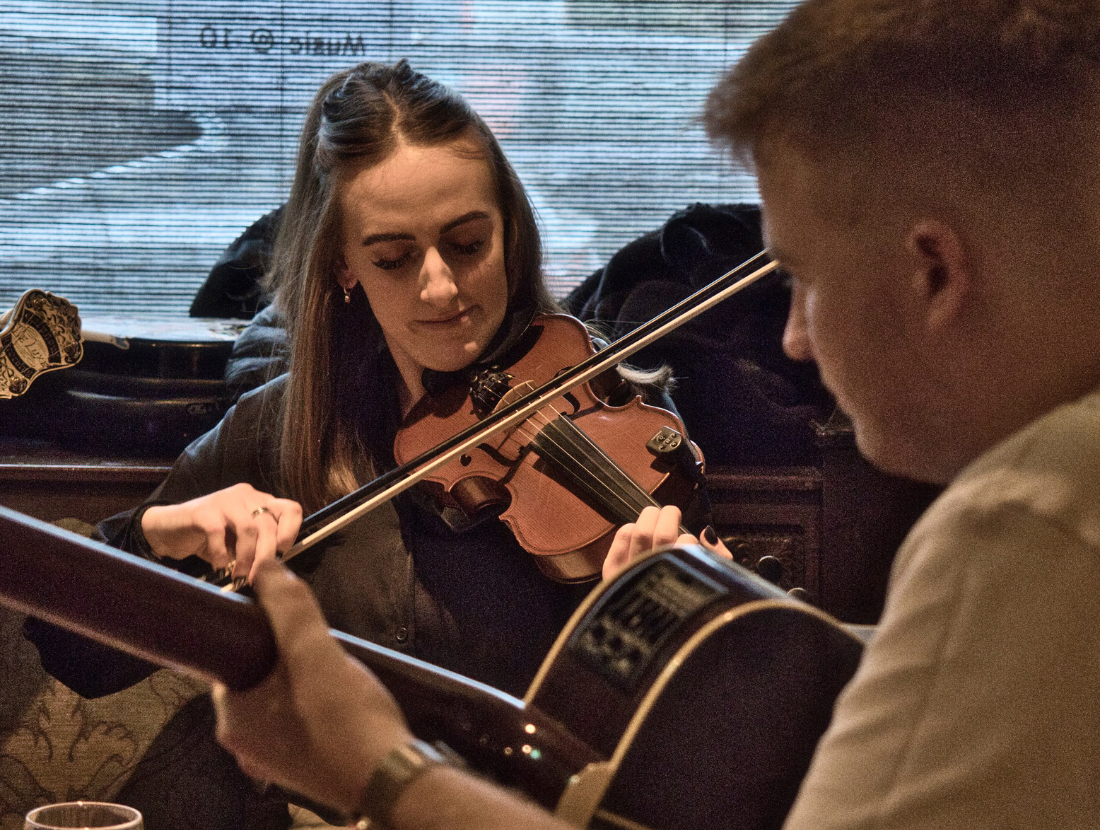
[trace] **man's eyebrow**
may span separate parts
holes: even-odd
[[[380,233],[368,235],[362,240],[361,245],[365,247],[382,242],[409,240],[415,240],[414,235],[406,232],[398,232],[396,233]],[[445,233],[465,223],[480,219],[489,219],[490,215],[487,211],[475,210],[448,222],[441,227],[440,232]]]

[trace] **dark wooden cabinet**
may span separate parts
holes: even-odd
[[[91,524],[141,503],[168,474],[172,459],[141,459],[73,452],[61,449],[45,442],[0,440],[0,504],[43,520],[54,521],[64,518],[75,518]]]
[[[814,604],[845,622],[874,623],[881,613],[891,565],[897,549],[910,527],[940,491],[936,488],[881,473],[858,454],[849,424],[841,420],[816,427],[821,463],[817,466],[789,468],[713,468],[707,474],[717,529],[738,561],[777,582],[784,589],[797,591]]]
[[[815,602],[820,598],[820,556],[823,520],[822,477],[819,469],[812,467],[782,468],[753,468],[719,467],[708,471],[707,479],[714,510],[715,527],[737,561],[774,581],[786,590],[801,589]]]

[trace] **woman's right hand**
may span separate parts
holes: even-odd
[[[216,570],[228,569],[234,578],[246,576],[251,583],[258,562],[274,558],[292,548],[302,521],[302,507],[293,500],[278,498],[242,483],[177,505],[156,505],[147,509],[142,516],[141,529],[153,553],[160,558],[182,559],[194,555],[208,562]]]

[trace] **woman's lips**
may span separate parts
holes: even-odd
[[[431,326],[443,326],[463,322],[468,319],[472,311],[472,307],[463,310],[455,314],[445,317],[436,319],[420,320],[420,324]]]

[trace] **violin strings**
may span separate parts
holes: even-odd
[[[590,467],[591,457],[582,452],[574,453],[571,447],[559,441],[545,431],[554,421],[545,415],[545,409],[549,409],[556,413],[558,419],[566,416],[551,401],[543,410],[538,410],[516,428],[515,432],[520,434],[528,444],[534,446],[537,437],[541,434],[546,442],[552,445],[588,475],[589,486],[604,493],[604,501],[613,508],[617,503],[625,513],[637,514],[645,506],[660,506],[651,495],[638,485],[609,457],[605,456],[607,460],[618,472],[623,480],[631,484],[636,501],[631,501],[626,494],[616,490],[613,484],[601,477],[599,471]],[[533,433],[525,430],[526,426],[537,418],[542,418],[543,424]],[[585,434],[577,427],[578,433]]]
[[[554,420],[543,414],[547,408],[553,411],[558,419],[567,418],[566,414],[556,408],[552,401],[544,409],[536,411],[522,426],[538,417],[544,421],[536,434],[522,433],[529,444],[534,444],[538,434],[541,434],[546,442],[551,444],[580,468],[586,471],[591,481],[599,485],[605,492],[605,501],[610,502],[615,501],[628,511],[636,514],[645,506],[660,506],[656,500],[619,467],[614,460],[604,454],[606,461],[615,468],[625,482],[628,482],[637,501],[631,501],[624,495],[616,491],[611,484],[601,479],[598,472],[588,465],[592,457],[583,453],[583,447],[577,448],[581,451],[574,454],[569,446],[552,437],[544,430],[552,425]],[[574,428],[590,442],[592,442],[582,430],[574,424]]]

